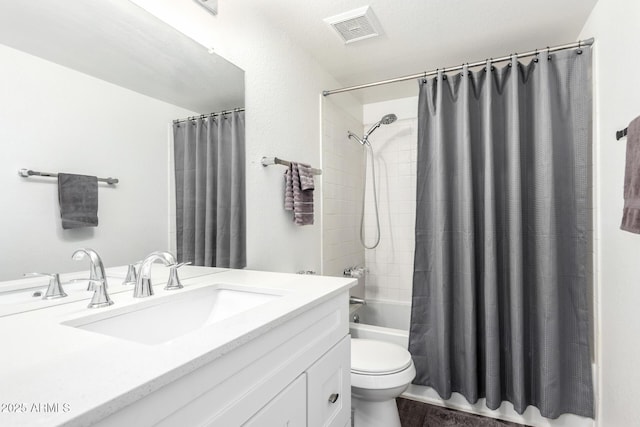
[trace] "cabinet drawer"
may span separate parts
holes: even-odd
[[[350,336],[347,335],[312,365],[307,371],[308,419],[307,417],[308,427],[342,427],[349,422],[351,409],[350,380]]]
[[[279,427],[301,427],[305,426],[306,416],[306,378],[304,373],[295,380],[243,425],[243,427],[262,427],[266,426]]]

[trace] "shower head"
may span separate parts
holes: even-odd
[[[365,145],[369,145],[368,138],[370,134],[383,124],[386,125],[390,124],[396,121],[398,116],[392,113],[385,115],[368,130],[365,134],[363,138],[359,138],[358,136],[353,133],[349,131],[347,137],[356,139],[360,144]]]
[[[376,123],[368,130],[363,139],[363,140],[367,141],[369,135],[383,124],[386,125],[390,124],[396,121],[397,120],[397,116],[395,114],[391,113],[392,114],[387,114],[382,117],[381,120]]]
[[[390,124],[396,121],[397,120],[397,116],[395,114],[391,113],[391,114],[384,115],[380,121],[381,123],[385,125]]]

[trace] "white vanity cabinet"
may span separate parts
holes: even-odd
[[[281,322],[274,322],[268,330],[216,359],[180,376],[165,386],[138,399],[122,409],[100,420],[98,426],[144,425],[173,426],[211,426],[230,427],[234,426],[267,427],[275,426],[344,427],[350,421],[350,341],[348,333],[348,289],[343,292],[298,313]]]
[[[307,397],[306,393],[307,389],[306,375],[302,375],[281,392],[247,422],[242,426],[247,427],[282,426],[304,426],[307,419]]]
[[[350,393],[350,337],[346,336],[320,359],[313,364],[307,371],[307,427],[344,426],[350,419],[351,398]]]

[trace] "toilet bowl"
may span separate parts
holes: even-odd
[[[351,338],[351,386],[353,417],[353,426],[358,427],[400,427],[400,423],[395,398],[405,391],[415,376],[416,372],[409,352],[400,346],[382,341]]]

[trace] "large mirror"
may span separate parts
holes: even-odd
[[[77,271],[89,266],[71,260],[71,253],[78,247],[91,247],[100,252],[106,267],[135,262],[153,250],[170,250],[175,248],[172,151],[172,122],[176,119],[244,107],[244,72],[127,0],[92,1],[80,0],[49,0],[45,2],[4,1],[0,5],[0,136],[4,152],[0,156],[0,184],[2,188],[1,218],[3,231],[0,241],[0,280],[18,279],[26,272],[39,271],[49,273]],[[18,171],[23,168],[42,172],[82,174],[118,178],[116,186],[100,182],[98,192],[98,227],[65,230],[61,227],[57,180],[44,177],[20,177]]]

